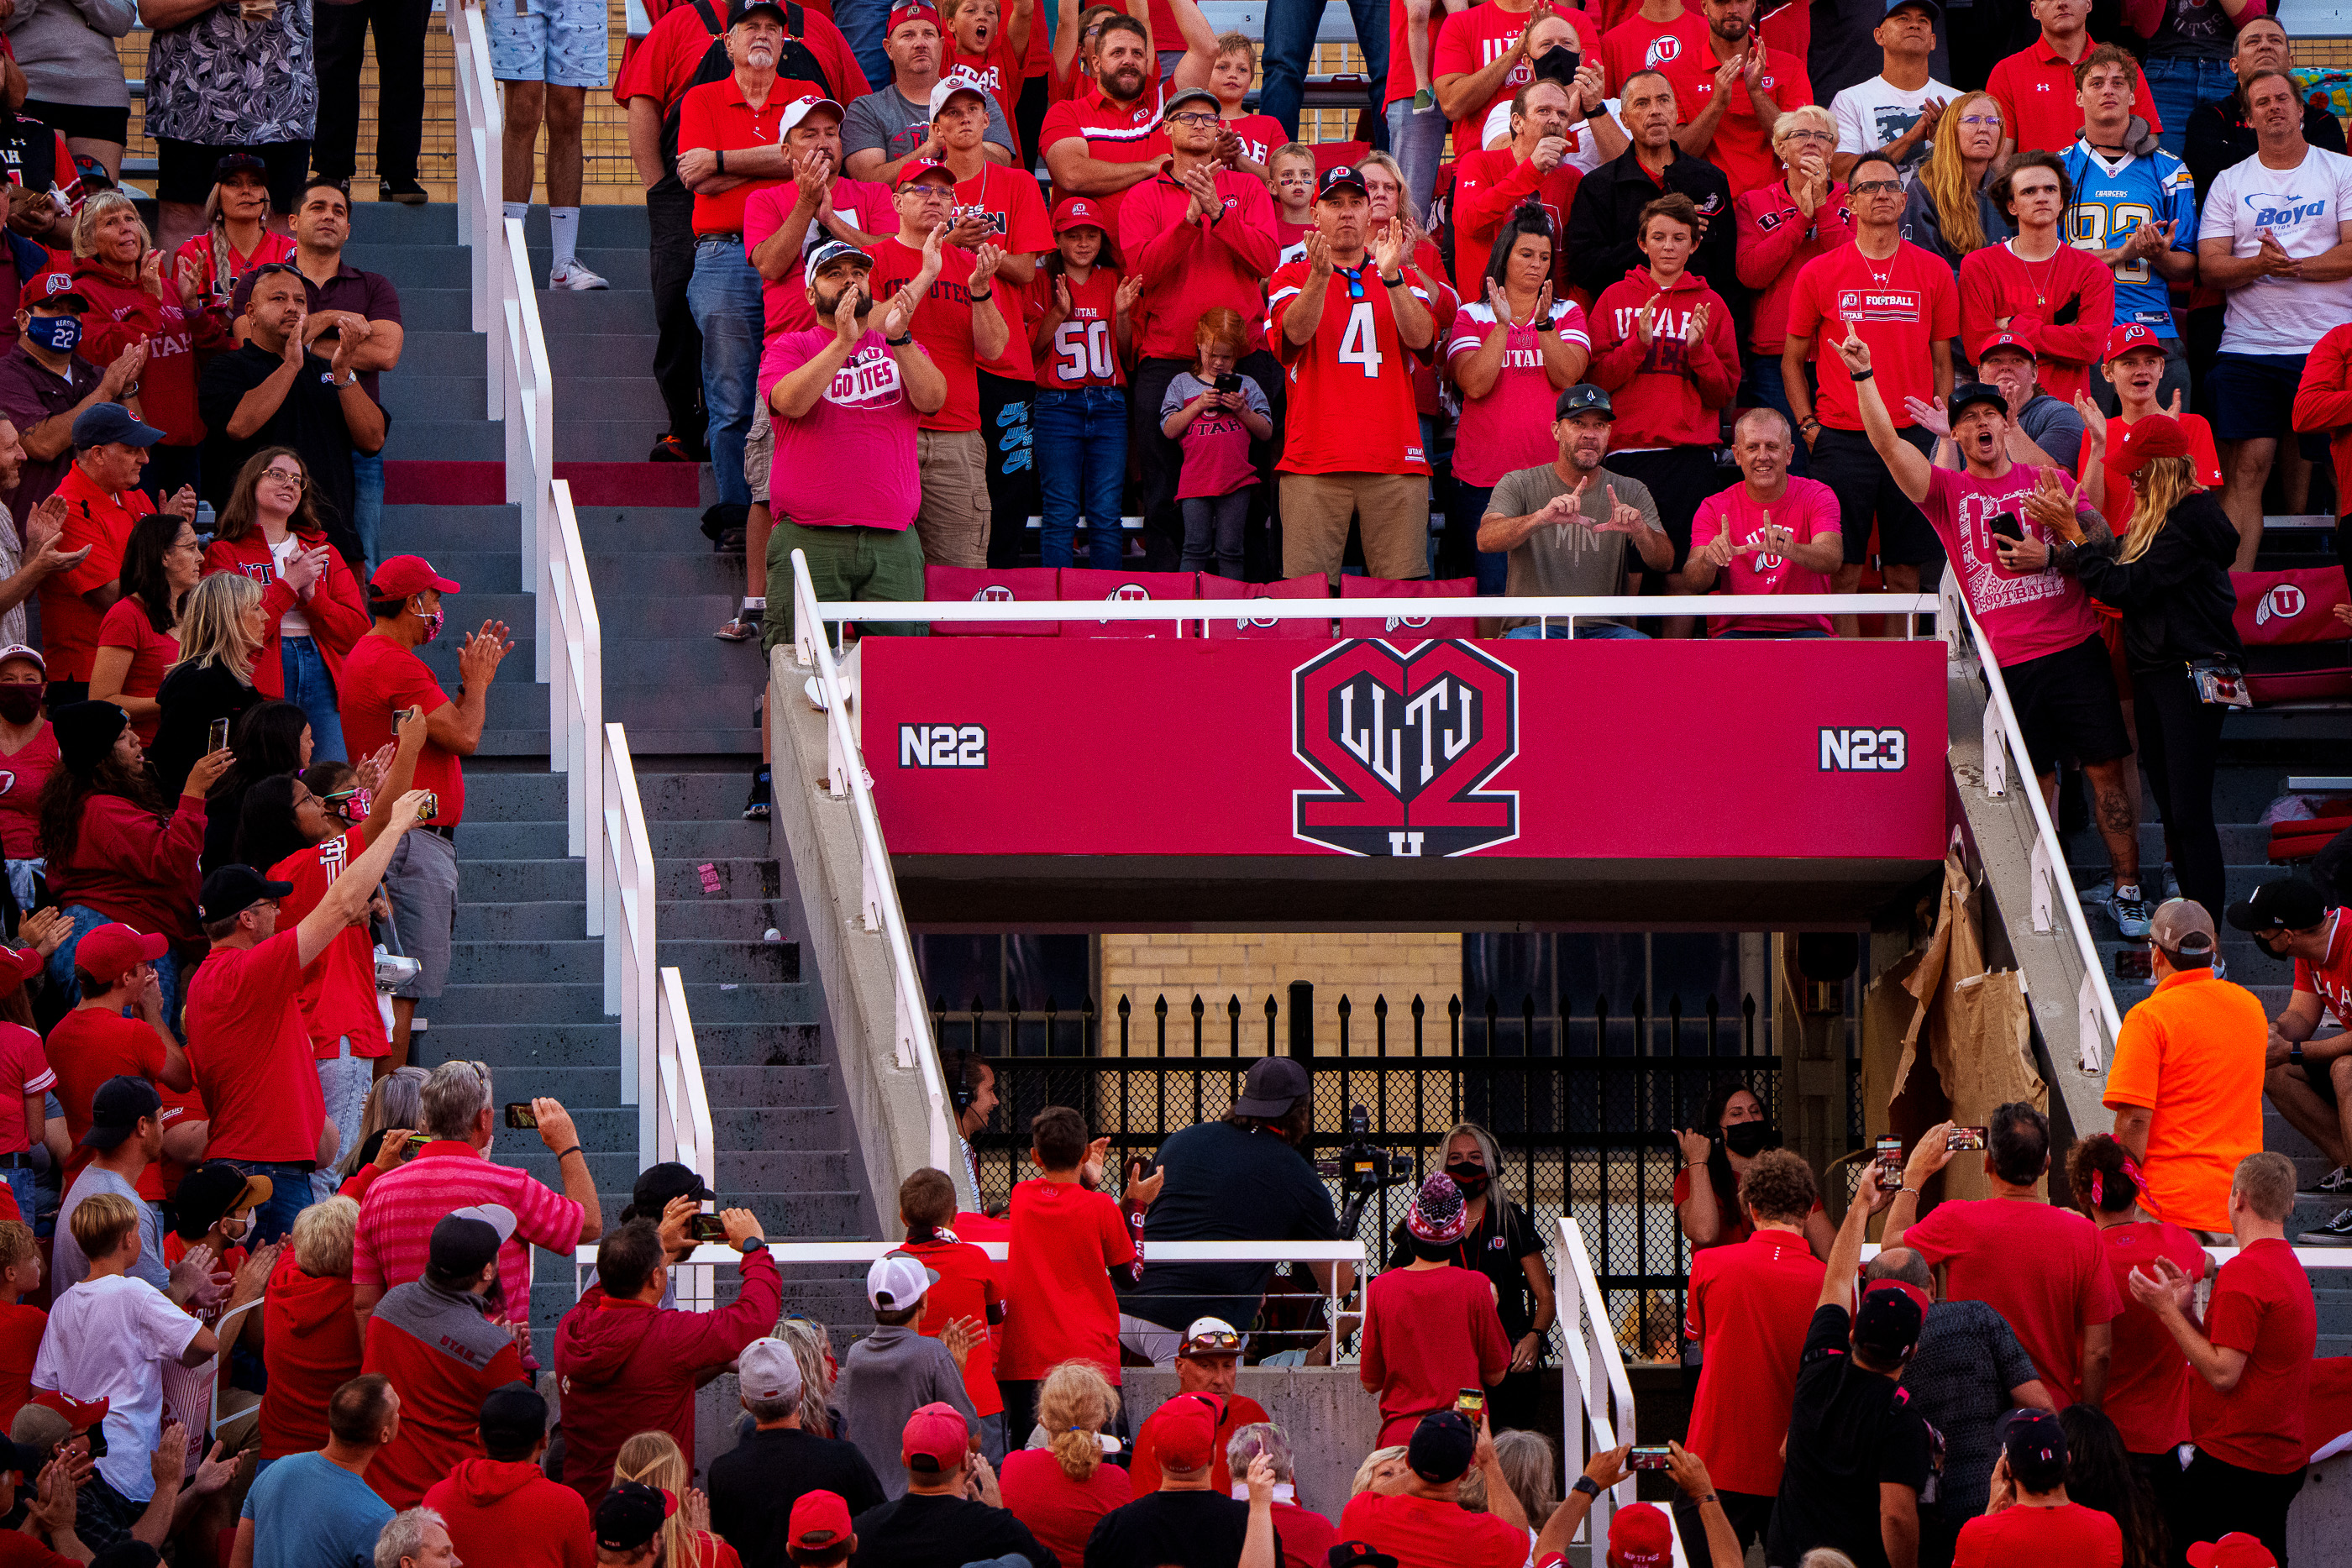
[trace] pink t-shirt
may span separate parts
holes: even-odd
[[[1829,575],[1805,569],[1790,559],[1745,548],[1759,538],[1767,522],[1789,531],[1799,543],[1810,543],[1822,535],[1842,533],[1841,515],[1834,491],[1820,481],[1791,476],[1781,497],[1767,505],[1753,501],[1744,482],[1703,501],[1693,518],[1693,550],[1710,543],[1727,528],[1738,549],[1717,583],[1735,595],[1830,593],[1832,590]],[[1811,630],[1828,633],[1833,629],[1826,616],[1794,615],[1777,617],[1709,617],[1709,635],[1721,636],[1728,630],[1778,637]]]
[[[1231,495],[1258,482],[1258,475],[1249,457],[1250,434],[1236,411],[1202,412],[1186,426],[1180,438],[1183,457],[1177,498],[1212,498]],[[1160,407],[1161,421],[1210,389],[1191,371],[1182,371],[1172,378]],[[1263,388],[1244,373],[1241,390],[1250,410],[1270,420],[1271,411]]]
[[[898,365],[877,330],[868,329],[809,413],[794,420],[773,414],[774,455],[770,493],[773,511],[806,527],[862,526],[901,531],[912,525],[920,497],[915,446],[919,415],[906,395]],[[759,393],[767,401],[777,382],[821,352],[835,335],[831,330],[813,329],[771,335],[759,371]]]
[[[854,227],[869,235],[892,235],[898,231],[898,218],[886,185],[837,175],[832,194],[835,214]],[[782,280],[762,280],[764,332],[771,339],[780,332],[813,329],[815,325],[814,313],[806,298],[806,280],[797,262]],[[798,185],[792,180],[765,184],[752,193],[745,206],[743,236],[747,256],[781,227],[797,201]],[[813,218],[808,232],[821,241],[828,237]],[[804,237],[803,256],[812,247]]]
[[[1510,328],[1499,376],[1493,389],[1483,397],[1464,400],[1454,447],[1454,475],[1457,482],[1491,488],[1510,472],[1552,462],[1557,447],[1549,433],[1557,394],[1544,370],[1539,341],[1531,323]],[[1496,324],[1492,306],[1479,300],[1459,308],[1445,350],[1448,365],[1478,350]],[[1557,301],[1551,307],[1551,318],[1562,342],[1591,350],[1584,311],[1573,301]]]
[[[2051,543],[2049,533],[2027,516],[2024,505],[2038,483],[2038,469],[2014,463],[2000,479],[1981,479],[1961,471],[1935,468],[1922,511],[1937,533],[1955,570],[1971,611],[1982,624],[1998,664],[2005,667],[2066,650],[2098,633],[2088,597],[2075,575],[2050,568],[2038,572],[2014,572],[2000,565],[1989,523],[2004,513],[2013,516],[2025,536]],[[2061,476],[2061,485],[2074,497],[2087,531],[2097,533],[2097,513],[2081,503],[2074,480]]]

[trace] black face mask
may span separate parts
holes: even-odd
[[[1553,82],[1565,88],[1572,83],[1580,64],[1580,54],[1566,46],[1556,46],[1532,61],[1532,76],[1535,80]]]
[[[2275,959],[2284,959],[2290,956],[2286,940],[2283,936],[2278,946],[2273,946],[2271,938],[2260,933],[2252,934],[2252,939],[2266,955]],[[11,716],[13,722],[23,723],[23,719],[16,719],[7,714],[5,706],[0,706],[0,716]],[[5,699],[5,689],[0,689],[0,699]]]
[[[1744,1158],[1751,1158],[1764,1151],[1779,1146],[1779,1135],[1768,1123],[1759,1120],[1733,1124],[1722,1129],[1725,1145],[1727,1152]]]
[[[20,726],[30,722],[39,715],[43,687],[19,685],[0,685],[0,719]]]
[[[1481,1164],[1471,1162],[1451,1162],[1445,1167],[1445,1174],[1454,1180],[1466,1197],[1475,1197],[1484,1193],[1492,1178]]]

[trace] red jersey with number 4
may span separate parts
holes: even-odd
[[[1949,266],[1908,242],[1898,242],[1895,254],[1882,262],[1865,256],[1856,245],[1843,246],[1803,265],[1789,304],[1788,334],[1810,337],[1818,385],[1814,411],[1826,426],[1855,432],[1862,428],[1857,394],[1834,344],[1845,338],[1850,322],[1871,349],[1874,372],[1891,419],[1899,429],[1913,423],[1904,406],[1906,396],[1928,400],[1937,395],[1929,344],[1955,337],[1959,329],[1959,302]]]
[[[1071,313],[1056,329],[1049,341],[1033,342],[1036,384],[1043,389],[1064,391],[1125,385],[1124,373],[1117,350],[1114,325],[1116,297],[1121,279],[1116,270],[1097,266],[1084,282],[1063,279],[1071,298]],[[1023,331],[1033,334],[1055,298],[1054,277],[1040,270],[1033,287]]]
[[[1412,380],[1415,361],[1398,338],[1393,310],[1370,256],[1355,274],[1335,268],[1325,286],[1322,319],[1314,336],[1302,345],[1290,341],[1284,320],[1307,282],[1311,265],[1303,259],[1279,267],[1269,282],[1268,340],[1286,371],[1288,385],[1285,448],[1278,471],[1296,474],[1371,473],[1428,474]],[[1430,292],[1417,281],[1408,287],[1425,310],[1433,308]]]

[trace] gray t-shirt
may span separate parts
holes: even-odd
[[[89,1272],[89,1263],[70,1233],[70,1218],[85,1197],[100,1193],[114,1193],[129,1198],[137,1209],[140,1256],[126,1272],[161,1291],[168,1288],[171,1277],[163,1259],[163,1235],[156,1209],[139,1196],[133,1185],[94,1164],[86,1166],[71,1186],[60,1205],[54,1240],[51,1266],[53,1295],[84,1281]]]
[[[2077,468],[2081,445],[2086,434],[2080,416],[2070,403],[2039,390],[2019,413],[2019,423],[2027,436],[2065,473],[2072,476]]]
[[[114,42],[127,34],[137,19],[136,0],[19,0],[4,26],[12,50],[25,73],[34,101],[102,108],[123,108],[129,105],[128,88]]]
[[[878,150],[892,162],[906,157],[926,140],[929,124],[929,100],[909,100],[892,85],[887,85],[851,105],[841,127],[844,162],[859,151]],[[988,126],[983,141],[1010,152],[1015,144],[1013,135],[992,95],[988,96]]]
[[[1538,528],[1507,553],[1506,593],[1513,597],[1609,596],[1623,593],[1629,535],[1567,525]],[[1561,480],[1554,465],[1548,464],[1507,474],[1492,491],[1486,516],[1517,517],[1532,514],[1574,487]],[[1612,507],[1608,491],[1612,486],[1618,500],[1640,509],[1651,529],[1662,528],[1656,502],[1644,483],[1605,468],[1597,471],[1579,504],[1583,516],[1593,523],[1606,522]],[[1525,617],[1505,621],[1505,630],[1537,622]],[[1613,622],[1615,618],[1593,617],[1590,623]]]

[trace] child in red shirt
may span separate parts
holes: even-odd
[[[1113,1197],[1081,1184],[1089,1152],[1085,1125],[1074,1109],[1050,1105],[1032,1122],[1032,1158],[1043,1175],[1015,1185],[1011,1195],[1005,1320],[997,1364],[1009,1435],[1025,1436],[1033,1424],[1037,1383],[1058,1363],[1075,1358],[1093,1364],[1116,1386],[1119,1382],[1118,1308],[1108,1271],[1131,1262],[1135,1253],[1124,1216]]]
[[[1511,1353],[1499,1319],[1494,1286],[1481,1271],[1453,1268],[1453,1249],[1469,1230],[1466,1206],[1461,1187],[1452,1177],[1440,1171],[1424,1179],[1404,1222],[1414,1261],[1377,1276],[1368,1286],[1359,1378],[1379,1396],[1383,1445],[1408,1441],[1423,1416],[1453,1406],[1464,1389],[1498,1385],[1507,1370]]]
[[[985,1423],[1001,1416],[1004,1406],[995,1378],[996,1348],[991,1331],[1005,1318],[997,1265],[982,1248],[961,1240],[950,1225],[954,1217],[956,1196],[951,1179],[942,1171],[925,1166],[901,1183],[898,1214],[907,1237],[899,1250],[919,1259],[939,1277],[924,1296],[924,1312],[916,1327],[921,1334],[954,1345],[945,1333],[952,1324],[970,1347],[961,1359],[966,1389],[977,1416]]]
[[[47,1321],[46,1312],[23,1302],[22,1296],[40,1291],[43,1276],[41,1253],[31,1230],[23,1222],[0,1220],[0,1430],[12,1422],[16,1412],[31,1397],[30,1379]]]

